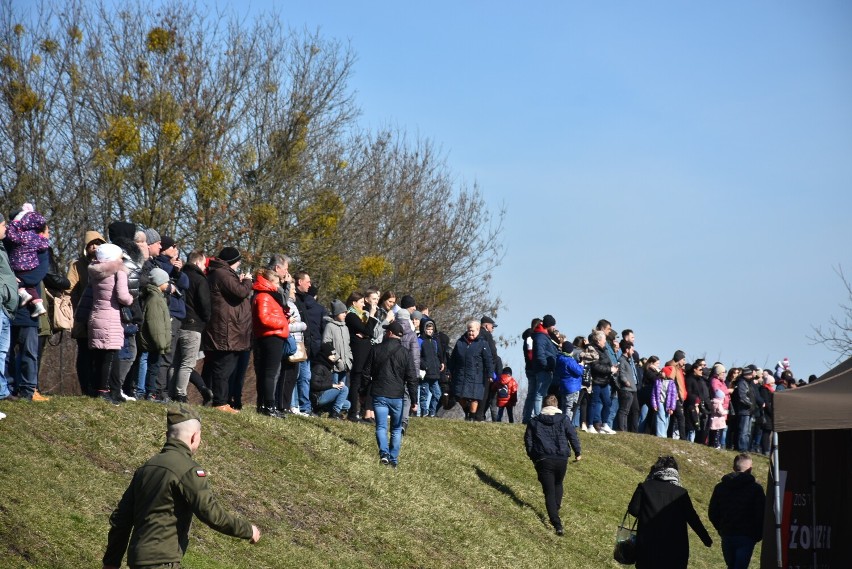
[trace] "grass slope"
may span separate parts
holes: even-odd
[[[582,434],[583,460],[569,465],[562,511],[566,534],[562,539],[551,533],[535,472],[522,447],[523,425],[468,423],[452,420],[413,419],[403,445],[399,470],[379,466],[374,433],[368,425],[293,416],[279,422],[247,411],[235,416],[200,408],[204,429],[197,460],[211,473],[210,484],[225,507],[259,525],[264,535],[257,546],[219,535],[195,520],[184,566],[197,569],[277,567],[541,567],[557,562],[573,568],[618,567],[611,557],[614,533],[636,484],[643,480],[652,462],[661,454],[675,454],[681,466],[682,480],[716,543],[709,550],[691,533],[691,567],[719,567],[723,564],[719,542],[705,515],[712,487],[729,468],[733,455],[688,443],[627,434],[611,436]],[[137,467],[160,449],[164,440],[165,409],[158,404],[139,402],[116,407],[80,397],[55,397],[49,403],[0,403],[8,418],[0,422],[0,556],[2,567],[99,567],[108,528],[108,518]],[[755,469],[759,480],[765,479],[767,463],[761,459]]]

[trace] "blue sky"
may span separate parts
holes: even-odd
[[[462,2],[254,2],[252,10],[278,9],[290,27],[320,29],[324,36],[350,42],[358,57],[353,80],[365,128],[395,126],[438,143],[460,181],[479,184],[490,203],[506,205],[505,259],[493,282],[506,307],[497,317],[499,332],[510,339],[518,337],[534,316],[553,313],[562,332],[585,335],[601,316],[610,319],[617,329],[634,328],[640,353],[669,358],[676,349],[730,364],[769,364],[788,356],[798,376],[824,372],[833,354],[807,341],[811,325],[825,323],[845,299],[845,291],[833,268],[843,264],[852,275],[848,233],[841,230],[852,204],[852,3],[830,2],[641,2],[549,3]],[[517,369],[522,367],[517,345],[504,358]]]
[[[349,42],[357,57],[353,82],[364,128],[397,127],[438,144],[460,183],[478,183],[494,210],[506,205],[504,264],[494,273],[494,292],[504,300],[497,331],[511,341],[519,337],[532,317],[552,313],[567,335],[587,334],[600,317],[636,331],[638,352],[668,359],[676,349],[728,365],[769,364],[788,356],[798,377],[825,372],[835,355],[807,340],[812,325],[824,323],[848,299],[834,268],[841,264],[852,277],[847,219],[852,207],[852,3],[844,1],[664,2],[422,2],[256,1],[219,3],[249,18],[274,9],[291,28],[319,29],[324,37]],[[522,365],[517,344],[502,355],[520,378]]]

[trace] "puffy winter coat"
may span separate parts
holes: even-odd
[[[353,360],[349,330],[345,323],[327,316],[325,318],[326,323],[323,334],[322,343],[331,343],[339,357],[338,361],[334,365],[334,371],[339,373],[352,370]]]
[[[88,322],[88,344],[90,349],[115,350],[121,349],[124,343],[124,327],[121,321],[120,309],[121,305],[128,306],[133,303],[133,298],[128,289],[127,272],[122,261],[118,260],[103,262],[94,261],[88,266],[89,282],[92,292],[92,307]]]
[[[554,407],[546,407],[542,409],[542,413],[531,419],[527,426],[524,439],[527,455],[534,462],[544,459],[569,459],[572,448],[577,456],[581,455],[581,448],[579,439],[570,419]]]
[[[144,302],[144,315],[139,342],[141,351],[146,352],[166,353],[170,351],[172,337],[171,318],[168,303],[164,294],[155,284],[148,283],[141,292]]]
[[[557,358],[556,367],[554,371],[554,381],[558,382],[560,393],[567,394],[578,392],[582,386],[583,368],[574,358],[569,355],[561,352]]]
[[[210,285],[212,313],[202,336],[202,345],[204,350],[230,351],[248,351],[251,347],[252,320],[250,295],[252,291],[252,283],[249,279],[241,280],[235,271],[225,262],[214,257],[208,265],[208,281]]]
[[[254,295],[252,301],[253,333],[256,338],[274,336],[285,338],[289,337],[289,319],[287,313],[290,309],[286,305],[278,287],[263,276],[258,274],[253,285]]]

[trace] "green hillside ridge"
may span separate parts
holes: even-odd
[[[412,418],[397,471],[379,465],[373,428],[368,425],[316,418],[289,417],[283,421],[259,416],[249,409],[235,416],[200,407],[204,437],[196,459],[211,473],[210,484],[224,506],[259,526],[264,535],[258,545],[225,537],[194,521],[185,568],[332,567],[544,567],[554,563],[573,568],[618,567],[611,555],[615,529],[635,488],[659,454],[673,454],[680,463],[682,481],[715,542],[708,550],[690,533],[691,568],[723,566],[720,541],[705,515],[710,495],[719,477],[730,471],[733,454],[685,442],[619,433],[614,436],[581,434],[583,461],[569,463],[562,514],[566,537],[556,537],[548,524],[542,494],[532,465],[523,451],[523,425]],[[162,447],[165,435],[165,407],[144,401],[115,407],[83,397],[55,397],[49,403],[0,403],[0,410],[9,416],[0,422],[0,562],[3,568],[67,568],[100,567],[108,526],[108,519],[136,468]],[[766,480],[767,461],[758,456],[755,471],[758,480]]]

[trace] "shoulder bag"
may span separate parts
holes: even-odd
[[[633,517],[626,511],[622,521],[617,530],[613,555],[614,560],[623,565],[634,565],[636,561],[636,544],[637,532],[636,527],[637,523],[637,519]],[[628,527],[628,517],[633,518],[631,523]]]

